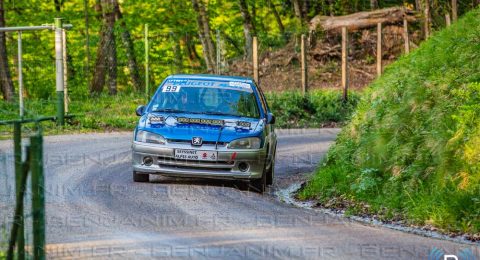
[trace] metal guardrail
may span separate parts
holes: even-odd
[[[56,28],[54,24],[43,24],[45,25],[35,26],[27,26],[7,27],[0,27],[0,32],[8,32],[27,31],[46,30],[55,30],[55,28]],[[69,29],[73,28],[73,25],[69,24],[65,24],[61,27],[65,29]]]

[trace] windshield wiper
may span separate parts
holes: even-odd
[[[209,111],[205,111],[207,112],[203,112],[203,114],[212,115],[216,115],[231,116],[241,117],[241,116],[233,114],[225,113],[221,112]]]
[[[164,109],[160,109],[152,110],[152,112],[163,112],[178,113],[190,113],[187,111],[177,109],[165,108]]]
[[[240,115],[232,114],[220,112],[212,111],[197,112],[181,110],[177,109],[165,108],[163,109],[158,109],[150,111],[152,112],[159,112],[178,113],[197,114],[216,115],[228,116],[243,117]]]

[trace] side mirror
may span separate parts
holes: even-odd
[[[137,107],[136,110],[136,114],[137,116],[141,116],[143,115],[145,111],[145,106],[143,105],[141,105]]]
[[[267,118],[267,123],[270,124],[275,124],[276,118],[275,120],[275,116],[271,113],[268,113]]]

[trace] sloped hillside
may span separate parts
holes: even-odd
[[[467,14],[451,27],[437,33],[411,54],[400,59],[388,67],[383,76],[372,83],[365,98],[361,102],[349,124],[345,127],[318,171],[300,192],[299,197],[305,199],[317,199],[322,206],[339,207],[358,214],[374,214],[378,217],[393,220],[406,220],[406,223],[436,228],[444,231],[469,233],[473,239],[480,239],[480,32],[480,9]]]
[[[260,42],[261,52],[259,59],[259,72],[261,87],[266,91],[301,90],[301,55],[298,37],[292,36],[290,40],[286,45],[276,48],[268,47],[268,42]],[[315,44],[308,44],[307,61],[309,84],[309,89],[342,89],[341,82],[341,34],[332,33],[317,36]],[[363,89],[376,78],[376,44],[377,36],[375,27],[350,33],[349,58],[350,89]],[[388,25],[383,30],[383,62],[384,66],[394,61],[402,54],[404,44],[403,35],[403,28],[395,25]],[[231,62],[226,73],[232,75],[252,76],[252,64],[251,60],[238,59]],[[412,47],[421,40],[417,30],[411,30]]]

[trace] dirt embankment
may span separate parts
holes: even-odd
[[[259,60],[259,66],[260,82],[263,89],[267,91],[277,91],[301,89],[301,67],[300,42],[297,38],[292,38],[286,46],[278,49],[266,48],[260,44],[261,52]],[[310,89],[328,88],[333,89],[341,89],[341,35],[333,34],[316,35],[316,44],[310,39],[307,55],[308,80]],[[355,32],[350,34],[349,51],[349,80],[351,89],[360,89],[366,86],[376,78],[376,45],[377,33],[374,29]],[[383,63],[384,68],[404,53],[403,27],[393,25],[384,27],[382,35]],[[228,65],[228,73],[234,75],[252,76],[252,65],[251,60],[237,60]],[[411,49],[417,47],[414,42],[418,42],[420,38],[419,33],[416,32],[410,35]]]

